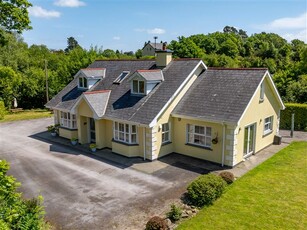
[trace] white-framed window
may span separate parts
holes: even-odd
[[[137,129],[136,125],[127,124],[118,122],[114,122],[114,128],[113,126],[114,135],[113,133],[114,140],[130,144],[136,144],[137,142]]]
[[[162,124],[162,143],[166,143],[171,141],[170,136],[170,125],[169,123],[166,123]]]
[[[79,79],[79,88],[88,88],[88,85],[87,78],[81,77]]]
[[[187,124],[187,143],[194,144],[192,145],[197,145],[205,147],[211,147],[212,141],[212,128],[210,127]]]
[[[61,111],[61,113],[60,126],[63,127],[71,129],[75,129],[77,128],[76,115]]]
[[[263,101],[264,99],[264,82],[262,82],[260,86],[260,101]]]
[[[145,82],[142,80],[133,80],[132,83],[132,93],[139,94],[145,94]]]
[[[269,133],[272,132],[273,128],[273,116],[272,116],[265,118],[264,123],[264,135]]]

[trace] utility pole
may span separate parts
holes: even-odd
[[[46,59],[45,60],[45,72],[46,86],[46,101],[49,102],[49,95],[48,90],[49,92],[48,85],[48,74],[47,65],[48,63]]]
[[[156,41],[158,37],[159,36],[154,36],[155,44],[155,52],[156,50]]]

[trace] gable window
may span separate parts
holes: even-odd
[[[87,78],[81,77],[79,79],[79,88],[87,88],[88,87]]]
[[[266,118],[265,117],[264,124],[264,135],[265,135],[273,131],[273,116],[271,116]]]
[[[136,94],[145,94],[145,82],[141,80],[133,80],[132,83],[132,92]]]
[[[190,144],[196,145],[204,147],[211,147],[212,135],[211,136],[212,131],[211,127],[202,126],[194,125],[189,124],[188,126],[187,124],[187,142]]]
[[[260,101],[263,101],[264,99],[264,83],[262,82],[260,86]]]
[[[136,125],[127,124],[118,122],[114,122],[114,140],[130,144],[136,144],[137,142],[137,129]]]
[[[63,127],[71,129],[75,129],[77,128],[76,115],[68,113],[69,112],[62,112],[61,110],[61,116],[60,123],[61,127]]]
[[[165,143],[170,142],[170,125],[169,123],[165,123],[163,124],[162,125],[162,143]]]

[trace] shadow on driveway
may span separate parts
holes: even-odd
[[[91,158],[111,165],[121,169],[130,168],[143,172],[147,174],[151,174],[157,176],[162,176],[167,178],[169,173],[170,177],[172,177],[174,172],[179,169],[180,169],[196,173],[197,174],[205,174],[209,173],[213,171],[217,171],[222,170],[227,168],[214,163],[199,159],[175,153],[172,153],[159,159],[154,161],[144,160],[140,157],[134,157],[130,158],[114,153],[111,149],[107,148],[102,149],[97,151],[93,154],[89,149],[88,144],[83,145],[79,144],[75,146],[71,145],[70,140],[62,137],[57,136],[55,137],[51,136],[49,132],[45,131],[29,136],[30,137],[51,144],[50,151],[54,152],[70,154],[75,155],[83,155]]]

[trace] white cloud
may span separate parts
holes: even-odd
[[[307,13],[305,13],[296,17],[290,17],[280,18],[275,20],[264,26],[268,29],[302,29],[306,28],[306,24]]]
[[[78,7],[87,5],[84,3],[86,2],[83,2],[79,0],[58,0],[54,2],[54,5],[62,7]]]
[[[307,22],[306,20],[307,16],[307,12],[304,13],[295,17],[287,17],[276,19],[266,24],[260,25],[254,27],[261,31],[277,33],[278,34],[282,37],[289,41],[296,39],[303,40],[301,41],[307,42]]]
[[[120,40],[120,37],[119,36],[115,36],[114,35],[113,40]]]
[[[56,11],[49,11],[39,6],[34,6],[29,8],[29,14],[34,17],[45,18],[57,18],[61,16],[60,12]]]
[[[163,29],[159,28],[156,28],[152,29],[148,29],[147,32],[149,34],[164,34],[166,31]]]
[[[135,29],[134,30],[134,31],[139,32],[147,32],[149,34],[164,34],[166,31],[163,29],[159,28],[149,29],[137,28]]]
[[[305,42],[306,44],[307,42],[307,29],[303,29],[305,30],[298,31],[297,33],[290,33],[282,34],[280,35],[286,39],[286,40],[291,41],[295,39],[298,39]]]

